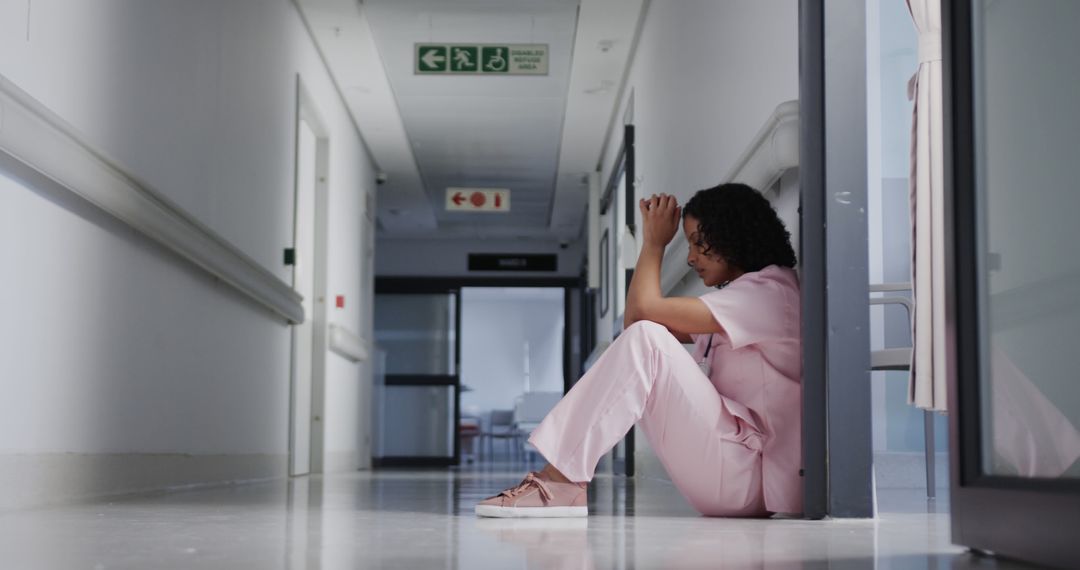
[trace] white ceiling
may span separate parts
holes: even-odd
[[[448,212],[439,206],[435,211],[440,230],[462,230],[492,224],[535,230],[547,228],[556,171],[577,10],[577,0],[545,0],[488,2],[433,0],[368,0],[365,5],[372,30],[391,84],[431,203],[442,207],[446,187],[490,187],[511,189],[512,211],[507,214],[475,214]],[[414,74],[415,42],[549,44],[549,74],[545,76],[435,76]]]
[[[490,237],[569,241],[580,235],[587,192],[583,177],[597,166],[641,12],[642,0],[365,0],[301,0],[308,22],[380,170],[388,176],[378,195],[379,233],[385,237],[477,238]],[[549,74],[545,76],[427,76],[414,74],[414,44],[426,42],[467,43],[537,43],[549,45]],[[445,189],[452,186],[510,188],[512,208],[510,214],[469,214],[444,211]]]

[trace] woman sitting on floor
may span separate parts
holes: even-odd
[[[643,245],[627,296],[624,331],[542,422],[528,440],[550,462],[539,472],[529,473],[520,484],[476,505],[476,515],[495,517],[566,517],[587,515],[587,482],[592,479],[597,463],[637,422],[681,494],[704,515],[754,517],[801,512],[801,359],[800,292],[789,234],[768,201],[759,192],[743,184],[725,184],[697,192],[682,211],[673,196],[661,194],[640,201]],[[699,297],[663,297],[660,287],[660,266],[665,249],[677,230],[680,223],[690,245],[687,261],[707,286],[718,289]],[[694,342],[693,356],[681,345]]]

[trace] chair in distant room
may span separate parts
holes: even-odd
[[[527,392],[516,398],[514,410],[514,427],[519,436],[518,442],[527,462],[537,453],[536,449],[527,443],[527,439],[532,432],[563,397],[563,392]]]
[[[480,453],[478,449],[482,434],[480,418],[470,415],[463,414],[460,419],[459,428],[460,448],[462,452],[462,458],[468,465],[477,460]]]
[[[910,371],[913,347],[875,349],[871,353],[871,371]],[[909,328],[914,312],[913,301],[907,297],[895,294],[911,290],[911,283],[888,283],[884,284],[871,284],[868,291],[872,294],[877,293],[893,294],[880,297],[870,297],[870,305],[901,305],[906,309]],[[936,497],[935,480],[935,451],[934,418],[932,412],[923,410],[927,498]]]
[[[481,448],[486,449],[487,456],[492,460],[494,459],[494,440],[501,440],[506,442],[506,450],[510,459],[514,460],[516,456],[517,441],[519,436],[513,424],[514,416],[514,410],[492,410],[489,415],[489,419],[487,423],[487,429],[482,432]]]

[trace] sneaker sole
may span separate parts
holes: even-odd
[[[476,515],[480,517],[499,518],[561,518],[588,517],[588,510],[586,506],[570,507],[505,507],[490,505],[476,505],[475,510]]]

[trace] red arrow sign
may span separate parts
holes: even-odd
[[[451,187],[446,189],[445,200],[445,207],[447,211],[460,212],[494,212],[505,213],[510,211],[511,203],[510,190],[498,188],[475,188]]]

